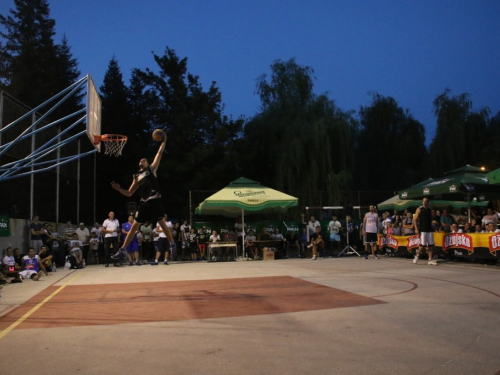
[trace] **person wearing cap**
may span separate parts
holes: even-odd
[[[499,233],[500,231],[500,229],[497,228],[497,224],[491,222],[487,224],[486,227],[485,233]]]
[[[83,259],[87,259],[88,252],[89,246],[90,233],[88,229],[83,222],[80,222],[78,227],[75,231],[78,237],[78,239],[82,244]]]

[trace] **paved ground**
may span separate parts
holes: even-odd
[[[30,281],[5,287],[0,302],[0,366],[2,375],[25,373],[38,374],[367,374],[500,374],[500,267],[445,263],[430,267],[423,261],[417,265],[406,259],[362,260],[356,256],[341,259],[254,261],[245,262],[172,264],[168,266],[115,267],[90,266],[83,270],[71,271],[62,270],[37,282]]]

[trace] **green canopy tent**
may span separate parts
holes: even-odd
[[[469,221],[470,219],[470,202],[482,202],[500,197],[500,185],[495,185],[490,183],[486,170],[474,166],[466,165],[467,166],[447,172],[443,177],[439,178],[428,179],[416,185],[398,192],[399,199],[408,200],[420,199],[427,197],[433,201],[439,200],[462,201],[467,202],[467,207],[469,207]]]
[[[395,209],[399,211],[407,209],[413,207],[417,207],[422,204],[422,200],[403,200],[399,198],[399,194],[385,201],[378,204],[377,207],[379,211],[393,210]],[[436,207],[446,207],[451,206],[455,208],[468,208],[468,202],[462,201],[433,200],[431,202],[431,206]],[[489,202],[484,201],[482,202],[471,202],[471,206],[487,206]]]
[[[488,173],[487,174],[490,184],[500,184],[500,168],[497,169]]]
[[[294,197],[273,189],[264,186],[255,181],[242,177],[234,181],[224,188],[206,199],[195,209],[195,214],[206,215],[220,215],[228,217],[237,217],[241,215],[243,227],[245,213],[249,214],[256,213],[276,212],[278,213],[285,212],[290,208],[298,205],[298,198]],[[242,239],[242,247],[244,250],[244,239]]]

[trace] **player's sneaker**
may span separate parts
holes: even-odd
[[[374,254],[374,259],[377,260],[379,259],[376,254],[375,256]]]
[[[124,249],[119,249],[117,253],[111,256],[112,259],[118,259],[125,258],[125,253]]]
[[[432,265],[437,266],[437,262],[434,260],[430,260],[429,262],[428,260],[428,265]]]
[[[368,258],[367,254],[366,256],[365,254],[363,257],[364,260],[367,260]]]
[[[140,264],[138,261],[134,264],[137,266],[141,266],[141,262]]]
[[[316,260],[317,258],[317,256],[315,255],[313,255],[312,260]]]
[[[164,260],[163,264],[164,262],[164,265],[168,265],[169,264],[167,260]]]
[[[157,266],[158,264],[159,263],[155,261],[150,264],[152,266]]]
[[[418,259],[419,259],[418,255],[416,255],[413,260],[413,263],[416,264],[418,263]]]
[[[129,264],[129,266],[133,266],[134,264],[134,263],[130,261]]]

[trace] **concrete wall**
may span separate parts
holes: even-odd
[[[30,220],[22,219],[12,219],[11,217],[10,221],[11,233],[10,237],[0,237],[0,253],[3,257],[5,248],[9,247],[21,249],[22,253],[26,251],[29,245],[29,228]]]
[[[29,246],[30,246],[29,237],[29,226],[32,220],[20,219],[16,219],[10,218],[11,233],[10,237],[0,237],[0,256],[4,257],[4,251],[7,247],[18,248],[21,250],[21,253],[26,253]],[[62,231],[66,228],[66,224],[60,224],[58,233],[62,233]],[[55,223],[50,223],[55,227],[56,227]]]

